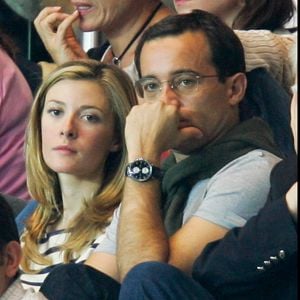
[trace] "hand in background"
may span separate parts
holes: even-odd
[[[76,60],[80,59],[87,58],[87,56],[77,39],[72,28],[72,24],[77,20],[79,16],[78,11],[74,11],[71,15],[62,12],[60,7],[45,7],[39,14],[36,18],[34,22],[35,27],[43,42],[47,50],[53,59],[56,64],[61,64],[68,61]]]

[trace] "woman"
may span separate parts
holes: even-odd
[[[106,227],[109,223],[113,212],[120,202],[123,186],[126,161],[126,149],[123,135],[126,117],[132,106],[136,104],[136,96],[129,77],[117,67],[106,65],[93,61],[70,62],[55,70],[42,85],[37,93],[30,115],[27,134],[26,157],[29,190],[32,197],[38,201],[38,206],[27,222],[25,231],[22,237],[24,255],[21,265],[23,272],[21,279],[24,286],[38,289],[49,272],[57,265],[70,262],[83,262],[101,241]]]
[[[283,29],[285,24],[292,18],[295,10],[295,8],[292,0],[237,0],[207,1],[199,0],[185,1],[173,0],[174,5],[178,13],[185,13],[193,9],[202,9],[214,14],[221,18],[226,24],[234,29],[244,30],[255,29],[265,29],[271,31]]]

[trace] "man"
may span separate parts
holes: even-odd
[[[278,159],[267,151],[275,152],[270,143],[270,136],[264,123],[257,119],[241,123],[239,119],[239,103],[243,98],[246,87],[245,68],[242,44],[231,30],[211,14],[199,11],[192,14],[166,18],[146,33],[138,47],[136,54],[136,65],[141,77],[137,84],[137,91],[152,103],[133,108],[126,125],[126,140],[130,162],[141,157],[158,167],[160,154],[167,149],[175,149],[179,155],[175,156],[177,162],[166,170],[162,183],[162,198],[158,180],[151,180],[143,183],[127,178],[120,216],[120,224],[118,230],[118,265],[121,278],[136,264],[142,261],[154,260],[168,263],[177,267],[187,274],[191,273],[194,260],[207,243],[224,236],[227,231],[233,227],[244,224],[251,215],[255,215],[265,202],[269,186],[269,173]],[[160,212],[160,198],[163,202],[164,224]],[[151,122],[156,116],[160,116],[156,122]],[[182,155],[190,156],[182,160]]]
[[[39,293],[37,294],[30,290],[25,291],[22,286],[18,278],[19,264],[21,259],[22,253],[19,241],[18,231],[14,220],[14,216],[12,210],[4,198],[0,194],[0,300],[19,300],[32,299],[30,300],[39,299],[46,299],[43,295]]]
[[[194,261],[208,243],[224,236],[229,229],[244,225],[249,218],[257,213],[266,201],[269,188],[269,175],[272,168],[279,160],[268,126],[262,121],[256,118],[243,122],[239,120],[239,104],[242,100],[246,89],[245,65],[242,45],[231,29],[211,14],[203,12],[195,12],[188,15],[179,15],[166,18],[146,31],[137,47],[135,63],[141,79],[135,84],[139,96],[144,98],[146,103],[133,108],[127,119],[126,136],[129,164],[126,172],[127,176],[121,209],[115,216],[106,234],[106,238],[86,262],[86,266],[76,266],[81,272],[90,274],[99,269],[99,276],[107,279],[107,275],[121,282],[130,269],[141,262],[150,261],[165,262],[178,268],[187,274],[191,274]],[[64,269],[69,276],[74,270],[74,266],[70,265],[55,271],[46,280],[42,290],[48,296],[53,289],[49,283],[51,277],[59,276],[65,277]],[[163,173],[160,169],[160,156],[166,149],[174,149],[175,155],[166,160]],[[116,245],[117,230],[118,228],[118,245]],[[117,227],[119,213],[121,222]]]
[[[119,300],[129,300],[142,299],[146,294],[149,299],[212,299],[213,295],[216,299],[250,299],[278,299],[293,300],[297,298],[298,283],[297,276],[297,254],[298,250],[297,221],[297,187],[298,183],[297,156],[292,154],[288,159],[283,160],[274,167],[271,174],[271,188],[266,205],[242,227],[233,228],[222,239],[209,243],[194,263],[192,278],[187,276],[176,268],[169,265],[156,262],[146,262],[138,265],[131,270],[123,281]],[[294,146],[297,154],[297,83],[293,88],[294,95],[291,105],[291,126],[294,136]],[[296,60],[296,46],[292,50],[292,58]]]

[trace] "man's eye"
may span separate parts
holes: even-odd
[[[159,88],[159,84],[155,82],[151,82],[144,85],[144,90],[148,92],[150,92],[157,91]]]
[[[179,79],[176,84],[179,87],[194,87],[196,85],[197,81],[193,78],[181,78],[183,79]]]

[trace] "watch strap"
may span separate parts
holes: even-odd
[[[137,158],[137,159],[127,165],[125,172],[125,175],[130,178],[138,182],[144,182],[148,181],[152,179],[162,179],[163,176],[163,172],[160,168],[155,166],[147,160],[143,158]],[[143,176],[142,174],[142,168],[146,168],[146,172]],[[139,171],[136,171],[136,167],[137,169]],[[136,166],[139,165],[139,167]]]

